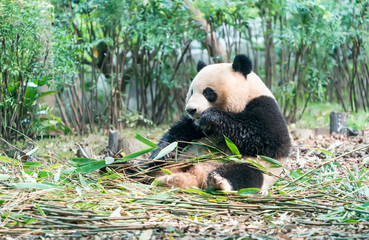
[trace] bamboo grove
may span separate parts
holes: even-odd
[[[369,110],[369,73],[368,66],[369,44],[369,0],[334,0],[324,1],[270,0],[248,1],[218,0],[186,1],[168,0],[129,1],[115,0],[79,0],[45,1],[38,5],[38,1],[15,1],[5,0],[0,5],[0,134],[8,139],[14,138],[14,129],[50,129],[62,126],[78,133],[93,131],[98,127],[112,127],[117,128],[139,124],[158,124],[170,121],[183,111],[186,88],[195,74],[195,62],[200,59],[210,62],[230,62],[236,53],[245,53],[254,59],[254,69],[274,92],[288,122],[294,122],[300,118],[306,107],[315,102],[328,102],[339,103],[345,111]],[[53,92],[56,100],[55,111],[40,103],[40,98]],[[41,110],[47,113],[46,121],[39,117]],[[36,134],[34,130],[24,131],[27,135]],[[39,91],[47,85],[47,91]]]

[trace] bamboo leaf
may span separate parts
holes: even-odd
[[[36,152],[39,148],[40,147],[36,147],[25,154],[28,156],[30,156]]]
[[[170,170],[163,168],[161,168],[161,171],[167,175],[172,175],[173,174]]]
[[[79,175],[79,180],[83,188],[87,188],[88,187],[88,183],[84,177],[80,174]]]
[[[0,181],[4,181],[9,179],[12,177],[10,175],[4,174],[0,174]]]
[[[239,151],[237,146],[228,138],[224,135],[225,140],[228,147],[234,155],[241,156],[240,152]]]
[[[63,165],[59,163],[57,164],[55,164],[48,167],[44,168],[44,170],[51,170],[51,169],[63,167]]]
[[[204,195],[211,196],[213,195],[209,194],[206,192],[200,189],[184,189],[183,191],[185,192],[198,194],[199,195]]]
[[[59,181],[61,174],[61,169],[60,167],[54,175],[54,180],[53,178],[55,184],[56,183]]]
[[[156,160],[161,158],[173,151],[177,146],[178,144],[178,142],[174,142],[170,144],[161,150],[158,154],[153,160]]]
[[[79,186],[77,186],[76,189],[77,194],[82,197],[82,188]]]
[[[42,216],[46,217],[46,215],[42,209],[40,208],[38,204],[35,204],[36,209],[39,211]]]
[[[259,188],[243,188],[245,189],[241,189],[236,193],[241,196],[252,194],[255,194],[261,191],[260,190]]]
[[[254,161],[253,161],[249,159],[246,161],[260,170],[265,172],[266,170],[266,168],[259,164]]]
[[[153,148],[157,148],[157,144],[154,143],[145,138],[138,134],[136,134],[135,138],[141,142]]]
[[[109,156],[110,157],[106,157],[105,159],[105,163],[108,165],[114,163],[114,158]]]
[[[153,151],[156,149],[154,148],[150,148],[142,150],[141,150],[137,152],[129,154],[124,157],[123,158],[116,161],[114,162],[118,163],[125,162],[131,159],[134,159],[140,156]]]
[[[15,160],[17,159],[10,158],[6,156],[1,156],[0,154],[0,161],[6,162],[8,163],[15,164],[19,165],[20,164],[19,161]]]
[[[39,183],[32,182],[28,182],[26,183],[18,183],[14,184],[15,188],[22,189],[43,189],[47,190],[48,189],[52,189],[56,187],[55,185]]]
[[[74,163],[78,166],[84,166],[82,165],[92,164],[96,162],[97,162],[97,160],[89,158],[73,158],[69,159],[69,160]]]
[[[89,173],[96,170],[100,169],[107,166],[107,163],[106,165],[105,160],[99,160],[101,161],[96,161],[90,164],[86,165],[84,165],[75,169],[77,173]]]
[[[270,168],[277,168],[274,166],[283,167],[283,166],[279,161],[272,158],[266,156],[258,155],[258,157],[262,160],[271,164],[272,164],[273,167]]]
[[[38,168],[42,166],[43,166],[43,164],[36,162],[27,162],[23,164],[23,168],[26,169],[33,169]]]
[[[315,149],[318,150],[328,155],[335,156],[335,154],[331,152],[324,149],[318,148]]]

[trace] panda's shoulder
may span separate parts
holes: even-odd
[[[275,99],[269,96],[261,96],[251,100],[246,106],[244,111],[241,114],[246,120],[255,122],[259,124],[263,124],[266,127],[277,127],[275,126],[281,127],[285,125],[285,121],[283,116]]]
[[[276,101],[273,97],[265,95],[263,95],[258,97],[257,97],[250,100],[246,106],[246,109],[249,111],[253,109],[258,110],[271,110],[280,112],[279,109],[278,105]]]

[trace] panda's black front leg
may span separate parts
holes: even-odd
[[[199,127],[205,131],[211,131],[216,130],[216,132],[220,132],[218,130],[225,129],[223,126],[225,123],[224,119],[228,119],[228,117],[225,117],[225,112],[222,111],[216,108],[210,108],[206,110],[205,110],[201,117],[199,121]],[[226,126],[227,129],[232,128],[231,122],[228,122],[228,126]],[[221,127],[221,129],[218,128]]]
[[[253,156],[256,154],[250,154],[250,148],[249,144],[251,144],[255,138],[253,135],[254,131],[253,127],[248,126],[248,121],[239,117],[244,113],[234,114],[236,113],[225,112],[219,109],[215,108],[210,108],[203,112],[199,122],[199,126],[205,131],[210,132],[212,131],[220,133],[224,135],[234,142],[239,149],[242,155]]]
[[[188,142],[205,137],[205,135],[199,126],[195,125],[192,119],[187,115],[185,115],[169,129],[167,133],[165,133],[158,144],[158,148],[151,153],[150,159],[154,159],[158,155],[160,151],[171,143],[178,141],[178,146],[181,150],[188,145],[187,141]],[[170,154],[160,159],[163,160],[169,158],[171,158]],[[155,162],[151,165],[156,165]]]

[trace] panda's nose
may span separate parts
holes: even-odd
[[[195,114],[197,110],[194,108],[187,108],[186,111],[189,115],[194,115]]]

